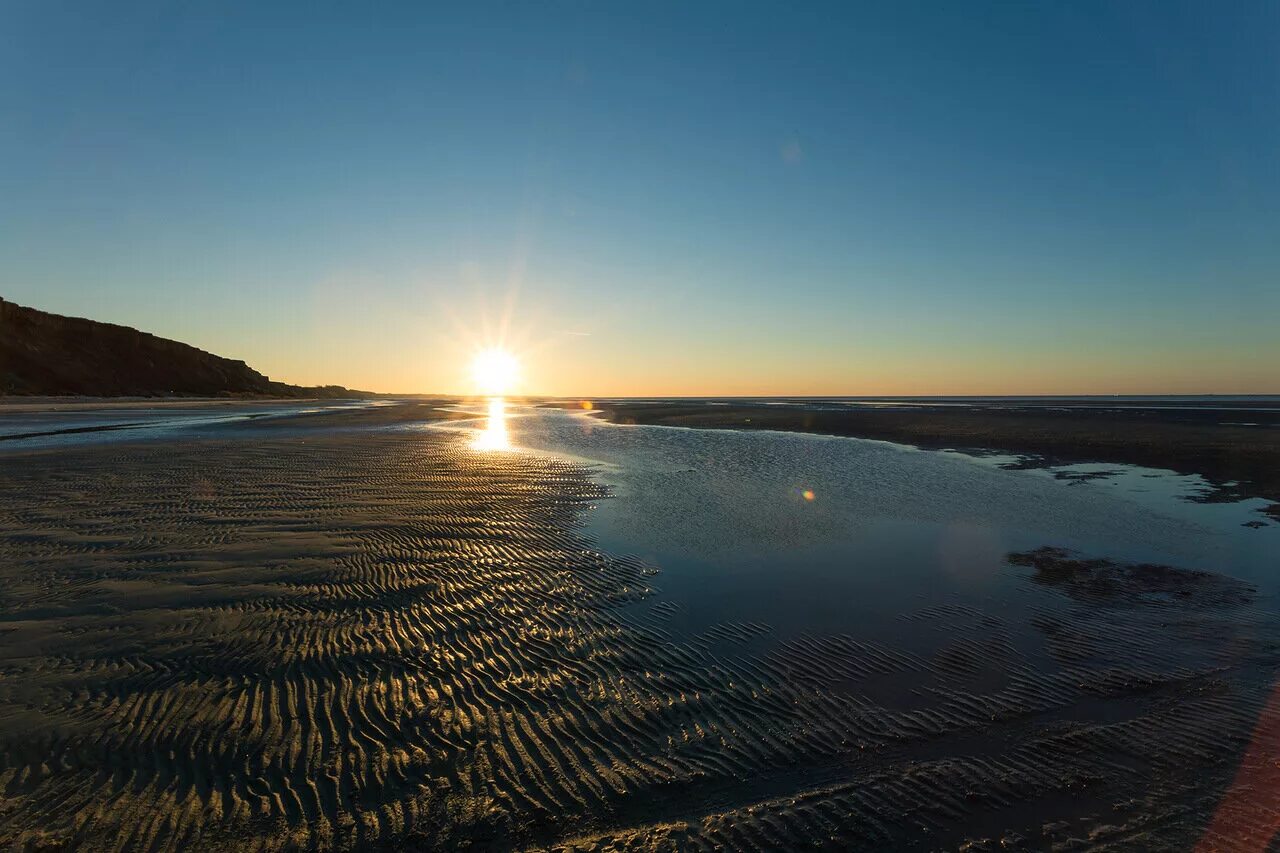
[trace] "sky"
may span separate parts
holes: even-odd
[[[1180,393],[1280,393],[1280,4],[1274,2],[868,3],[157,3],[0,0],[0,297],[45,310],[129,325],[246,362],[277,380],[391,392],[453,393],[471,390],[467,365],[477,348],[501,344],[521,358],[520,392],[571,396]]]

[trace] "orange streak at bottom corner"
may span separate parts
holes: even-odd
[[[1260,715],[1249,744],[1242,756],[1235,777],[1195,849],[1199,853],[1214,851],[1264,851],[1270,849],[1272,840],[1280,829],[1280,684],[1273,689]]]

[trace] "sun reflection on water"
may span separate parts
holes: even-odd
[[[476,436],[473,445],[476,449],[489,451],[496,450],[511,450],[511,445],[506,422],[507,418],[505,400],[501,397],[494,397],[489,400],[487,421],[484,428]]]

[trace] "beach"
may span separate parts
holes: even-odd
[[[31,446],[6,441],[0,492],[0,846],[17,849],[799,849],[1187,848],[1206,838],[1224,843],[1268,836],[1275,795],[1240,763],[1280,725],[1270,698],[1280,664],[1280,625],[1260,554],[1273,530],[1240,527],[1257,508],[1154,503],[981,462],[852,439],[743,433],[707,445],[718,433],[601,424],[586,416],[529,407],[508,411],[511,449],[482,450],[486,407],[412,401],[215,423],[133,439]],[[1024,508],[990,549],[939,575],[932,555],[911,576],[907,542],[928,530],[989,529]],[[848,471],[847,481],[798,482],[809,493],[765,494],[816,454],[815,470]],[[754,575],[724,541],[773,540],[778,562]],[[712,564],[719,553],[722,573],[683,578],[682,554]],[[845,539],[852,517],[873,515],[883,514],[854,545]],[[866,543],[897,525],[914,525],[874,553]],[[1085,552],[1131,539],[1131,553]],[[756,583],[765,593],[737,602],[734,591]],[[958,506],[992,502],[988,516]]]

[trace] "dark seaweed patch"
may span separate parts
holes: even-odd
[[[1173,603],[1189,606],[1228,606],[1251,603],[1257,595],[1255,588],[1239,580],[1215,573],[1150,563],[1126,563],[1103,558],[1087,558],[1063,548],[1046,546],[1029,552],[1012,553],[1006,558],[1010,564],[1034,569],[1033,580],[1038,583],[1060,589],[1072,597],[1095,602],[1146,603]]]

